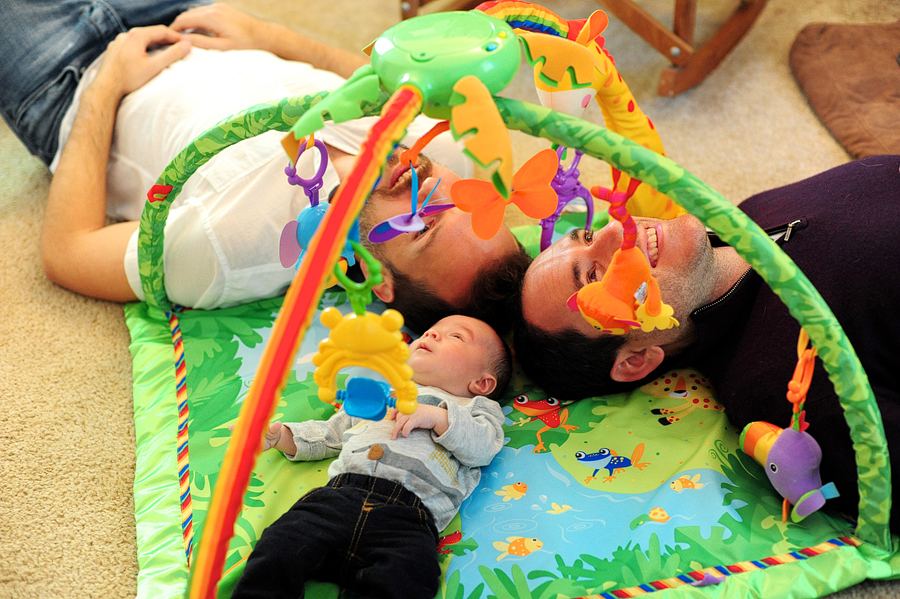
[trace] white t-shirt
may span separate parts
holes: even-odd
[[[286,133],[271,131],[239,143],[219,153],[192,176],[172,203],[165,229],[164,264],[167,295],[172,303],[203,309],[221,308],[284,293],[296,271],[281,265],[278,249],[281,230],[310,202],[301,187],[288,184],[284,169],[289,162],[280,142]],[[114,220],[139,220],[148,192],[170,160],[199,134],[227,117],[261,102],[335,89],[345,81],[340,76],[299,62],[285,61],[269,53],[255,50],[225,52],[193,48],[190,54],[123,99],[118,113],[109,162],[107,213]],[[345,152],[356,154],[375,117],[338,124],[328,123],[315,137]],[[473,177],[472,163],[462,154],[461,145],[445,132],[428,145],[427,154],[465,178]],[[82,91],[90,82],[99,66],[100,58],[86,72],[60,130],[60,149],[50,168],[54,171],[72,125]],[[135,232],[125,254],[125,269],[131,289],[142,299]],[[319,165],[319,151],[311,150],[303,153],[296,173],[309,178]],[[408,130],[407,146],[427,131],[437,122],[420,115]],[[322,201],[339,182],[330,162],[319,194]]]

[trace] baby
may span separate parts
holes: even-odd
[[[434,597],[439,589],[438,536],[480,481],[480,467],[488,464],[504,445],[504,415],[495,400],[502,394],[512,374],[510,349],[490,326],[477,319],[456,315],[442,319],[410,345],[409,364],[419,391],[417,411],[408,415],[392,410],[388,418],[377,422],[350,417],[341,409],[326,421],[270,424],[263,449],[277,448],[292,460],[317,460],[337,456],[328,469],[329,483],[311,491],[263,532],[233,593],[232,597],[303,597],[304,583],[310,579],[335,582],[366,597]]]

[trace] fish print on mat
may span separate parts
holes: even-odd
[[[503,501],[518,500],[525,496],[528,488],[527,484],[522,482],[517,482],[514,484],[504,486],[499,490],[494,493],[503,497]]]

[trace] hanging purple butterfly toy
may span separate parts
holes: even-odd
[[[426,225],[424,217],[448,210],[455,207],[453,203],[427,205],[440,183],[440,179],[424,201],[421,208],[417,207],[419,185],[416,171],[413,167],[410,171],[412,177],[411,210],[410,214],[400,214],[381,222],[372,228],[368,235],[368,240],[373,243],[381,243],[389,240],[401,234],[420,231],[424,230]]]
[[[289,184],[302,186],[311,204],[302,210],[296,219],[286,224],[281,233],[279,248],[280,263],[286,268],[292,267],[298,268],[304,254],[305,250],[330,206],[327,202],[320,203],[319,194],[328,162],[328,156],[325,144],[317,138],[314,142],[315,148],[319,150],[321,157],[320,165],[314,175],[307,180],[296,174],[296,166],[307,145],[307,139],[301,142],[297,158],[293,165],[289,164],[285,169]],[[349,240],[359,241],[358,220],[350,230],[347,243],[341,255],[351,267],[355,262],[355,257]]]

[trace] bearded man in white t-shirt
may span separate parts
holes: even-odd
[[[119,6],[114,2],[59,5],[51,0],[14,0],[0,17],[0,58],[8,59],[0,71],[0,82],[29,80],[29,89],[0,91],[0,109],[11,128],[53,171],[41,247],[44,272],[55,283],[87,296],[123,302],[143,299],[137,260],[137,228],[147,191],[170,160],[196,136],[230,115],[263,101],[335,89],[367,59],[314,41],[282,25],[263,21],[223,4],[204,5],[176,0],[143,0]],[[309,201],[300,188],[286,184],[280,134],[273,131],[239,143],[216,156],[188,180],[171,208],[165,231],[164,264],[167,295],[173,303],[207,310],[283,294],[295,272],[281,265],[277,251],[280,231]],[[421,234],[399,236],[377,247],[386,280],[374,290],[385,303],[400,310],[413,330],[422,330],[449,313],[466,313],[502,327],[509,311],[505,299],[513,294],[529,260],[507,227],[487,242],[474,235],[469,214],[453,209],[432,216]],[[416,168],[423,196],[438,186],[432,201],[448,201],[452,182],[472,176],[472,167],[448,134],[441,134],[426,150],[440,161],[424,161]],[[327,145],[328,163],[323,190],[333,189],[349,173],[372,119],[327,126],[315,136]],[[409,210],[411,178],[394,155],[360,217],[364,227]],[[410,128],[408,139],[415,140],[435,123],[422,116]],[[296,168],[316,168],[319,155],[307,151]],[[69,54],[48,48],[46,40],[59,40]]]

